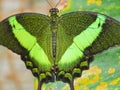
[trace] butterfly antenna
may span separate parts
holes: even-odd
[[[53,6],[51,4],[50,0],[47,0],[47,1],[51,8],[53,8]]]
[[[55,8],[58,6],[61,1],[62,0],[58,0],[60,1],[56,4]]]

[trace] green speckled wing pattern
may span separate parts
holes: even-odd
[[[56,58],[55,62],[54,59],[52,51],[52,36],[50,23],[50,17],[45,15],[33,13],[25,13],[12,16],[0,22],[0,44],[3,45],[19,55],[21,55],[21,58],[25,63],[28,69],[30,69],[34,75],[35,76],[39,77],[40,85],[42,82],[49,81],[54,81],[55,77],[53,76],[55,75],[57,80],[61,80],[69,82],[70,86],[71,86],[71,90],[73,90],[73,84],[74,78],[80,76],[83,70],[88,68],[89,66],[90,61],[92,61],[94,55],[112,46],[120,44],[120,22],[117,21],[105,15],[91,12],[73,12],[71,13],[65,14],[59,17],[58,18],[58,25],[57,34],[56,41],[57,39],[56,48]],[[57,70],[54,74],[53,69],[53,68]],[[20,30],[21,32],[18,31]]]

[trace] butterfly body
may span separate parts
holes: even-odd
[[[60,11],[56,8],[52,8],[50,11],[51,14],[49,15],[51,16],[50,19],[50,27],[52,34],[52,53],[55,61],[56,57],[56,45],[57,39],[56,41],[57,36],[58,24],[58,20],[59,16],[56,14]]]
[[[89,67],[89,63],[93,60],[94,55],[104,50],[117,44],[120,44],[120,22],[117,21],[105,15],[97,13],[89,12],[73,12],[59,16],[58,14],[59,10],[56,8],[54,8],[50,10],[50,16],[42,15],[44,14],[30,13],[24,13],[16,15],[11,16],[1,22],[0,23],[0,35],[1,41],[0,39],[0,44],[5,46],[12,50],[14,52],[20,55],[21,55],[21,59],[25,62],[26,66],[31,70],[34,76],[38,77],[39,81],[39,85],[40,85],[38,89],[41,89],[41,84],[44,82],[59,80],[62,80],[69,83],[71,87],[71,90],[73,90],[73,84],[74,78],[80,76],[82,72],[82,70],[86,69]],[[112,37],[115,36],[114,38]]]

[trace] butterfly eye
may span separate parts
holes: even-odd
[[[52,8],[52,10],[51,8],[49,12],[52,13],[58,13],[60,11],[56,8]]]

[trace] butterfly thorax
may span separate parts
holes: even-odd
[[[50,11],[50,15],[51,21],[50,19],[51,28],[52,32],[56,32],[57,27],[58,23],[58,14],[59,10],[57,8],[54,8],[50,9],[49,13]]]

